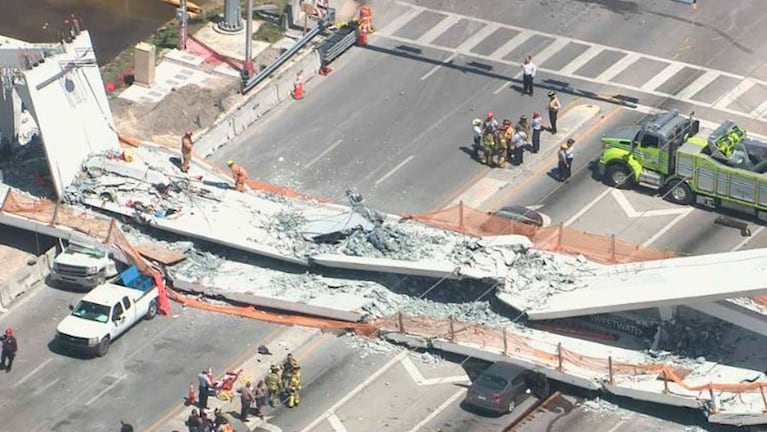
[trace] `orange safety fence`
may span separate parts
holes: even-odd
[[[461,204],[431,213],[405,215],[407,219],[416,220],[428,225],[476,236],[521,235],[528,237],[537,249],[572,254],[580,254],[600,263],[624,263],[663,259],[675,256],[672,251],[635,245],[616,238],[587,233],[559,225],[540,228],[474,209]]]
[[[52,201],[25,196],[13,190],[9,190],[0,208],[0,212],[23,217],[50,226],[62,226],[87,235],[107,245],[113,246],[120,250],[142,273],[152,275],[158,287],[159,295],[159,311],[168,316],[170,312],[170,305],[160,273],[155,269],[135,250],[119,228],[115,220],[89,213],[73,207],[56,203]]]
[[[169,298],[185,306],[207,311],[226,314],[284,325],[297,325],[332,330],[351,330],[358,334],[370,336],[378,332],[377,323],[356,323],[302,315],[283,314],[265,311],[251,306],[236,306],[224,304],[212,304],[187,295],[183,295],[171,289],[167,289]]]
[[[694,386],[686,384],[679,375],[686,375],[690,371],[677,369],[665,364],[637,364],[613,361],[612,358],[602,358],[585,355],[565,348],[560,344],[546,347],[547,343],[538,341],[500,329],[469,323],[460,322],[451,318],[441,319],[426,317],[412,317],[399,315],[382,319],[376,323],[381,330],[428,338],[440,338],[456,343],[470,344],[484,348],[493,348],[506,356],[523,357],[543,366],[565,372],[570,368],[590,370],[604,375],[612,383],[615,375],[653,375],[667,382],[673,382],[688,391],[723,391],[737,393],[756,391],[764,392],[767,385],[765,381],[726,383],[710,383]],[[764,398],[765,410],[767,410],[767,398]],[[666,384],[665,392],[669,392]]]

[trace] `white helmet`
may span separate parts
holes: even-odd
[[[482,123],[482,121],[480,119],[476,118],[472,121],[472,125],[477,126],[481,125]]]

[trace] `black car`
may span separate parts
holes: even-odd
[[[531,372],[507,362],[496,362],[480,374],[478,378],[474,380],[469,388],[464,402],[471,406],[503,414],[509,412],[526,399],[532,396],[529,380]]]
[[[538,212],[523,206],[511,205],[507,205],[494,212],[493,215],[498,216],[525,224],[537,227],[544,227],[544,217]]]

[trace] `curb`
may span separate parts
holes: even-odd
[[[50,272],[58,248],[54,246],[35,259],[34,262],[28,262],[25,267],[18,270],[11,276],[7,284],[0,288],[0,313],[7,312],[7,308],[18,298],[24,294],[29,294],[40,286],[39,282],[44,281]]]
[[[204,158],[211,156],[214,152],[245,131],[252,124],[281,103],[290,98],[294,78],[297,72],[303,71],[302,78],[305,84],[317,75],[320,67],[320,57],[318,51],[311,46],[307,51],[297,54],[290,63],[260,84],[257,88],[250,92],[248,96],[213,124],[195,137],[195,153]]]

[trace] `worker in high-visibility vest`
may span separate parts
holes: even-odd
[[[267,386],[268,394],[267,398],[270,406],[275,407],[280,398],[282,387],[280,377],[280,368],[276,365],[272,365],[270,371],[265,380]]]
[[[300,402],[301,378],[301,373],[300,366],[295,366],[291,374],[291,375],[288,387],[288,397],[287,406],[290,408],[297,406]]]
[[[181,171],[185,173],[189,171],[192,158],[192,153],[193,143],[191,138],[192,134],[192,131],[187,131],[183,136],[181,142],[181,152],[182,158]]]
[[[233,178],[235,182],[235,189],[239,192],[244,192],[246,184],[248,180],[248,173],[243,167],[231,160],[226,163],[231,170]]]

